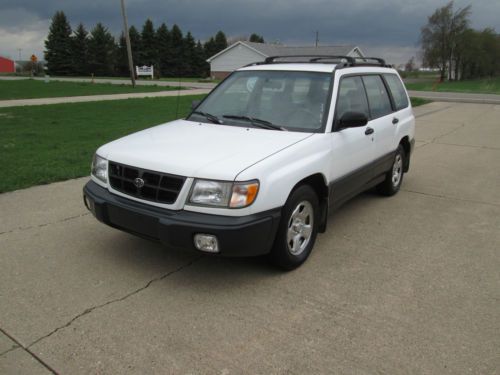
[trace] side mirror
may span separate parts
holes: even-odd
[[[198,107],[201,101],[199,100],[196,100],[192,101],[191,105],[191,109],[194,110]]]
[[[342,116],[339,121],[339,128],[345,128],[360,127],[365,126],[368,122],[368,118],[365,113],[357,112],[347,112],[342,115]]]

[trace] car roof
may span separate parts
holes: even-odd
[[[319,63],[272,63],[270,64],[264,64],[252,65],[240,68],[236,71],[294,71],[319,72],[332,73],[339,64]],[[348,66],[340,65],[338,71],[342,71],[343,74],[366,73],[395,73],[396,71],[394,68],[371,65],[366,65]]]

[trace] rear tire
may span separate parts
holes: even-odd
[[[391,168],[386,174],[385,180],[377,186],[377,191],[381,194],[387,196],[392,196],[396,194],[400,189],[403,180],[404,172],[404,168],[406,155],[402,145],[399,145],[396,151],[393,163]]]
[[[319,213],[319,202],[316,192],[308,185],[301,185],[291,193],[282,211],[282,216],[273,247],[269,255],[271,263],[285,270],[291,270],[296,268],[305,262],[311,252],[314,245],[318,230],[318,225],[320,220]]]

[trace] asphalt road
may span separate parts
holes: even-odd
[[[471,104],[434,103],[417,108],[417,148],[400,194],[388,199],[366,192],[331,215],[327,233],[320,235],[310,259],[295,272],[283,273],[271,268],[261,259],[222,259],[171,250],[99,224],[83,207],[81,190],[86,178],[33,188],[0,195],[0,374],[41,374],[51,372],[74,374],[100,373],[307,374],[498,374],[500,370],[500,136],[500,106]]]

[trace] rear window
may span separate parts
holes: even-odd
[[[407,95],[405,89],[398,76],[391,74],[384,74],[384,77],[388,85],[393,97],[396,108],[396,110],[400,110],[408,107],[409,104]]]

